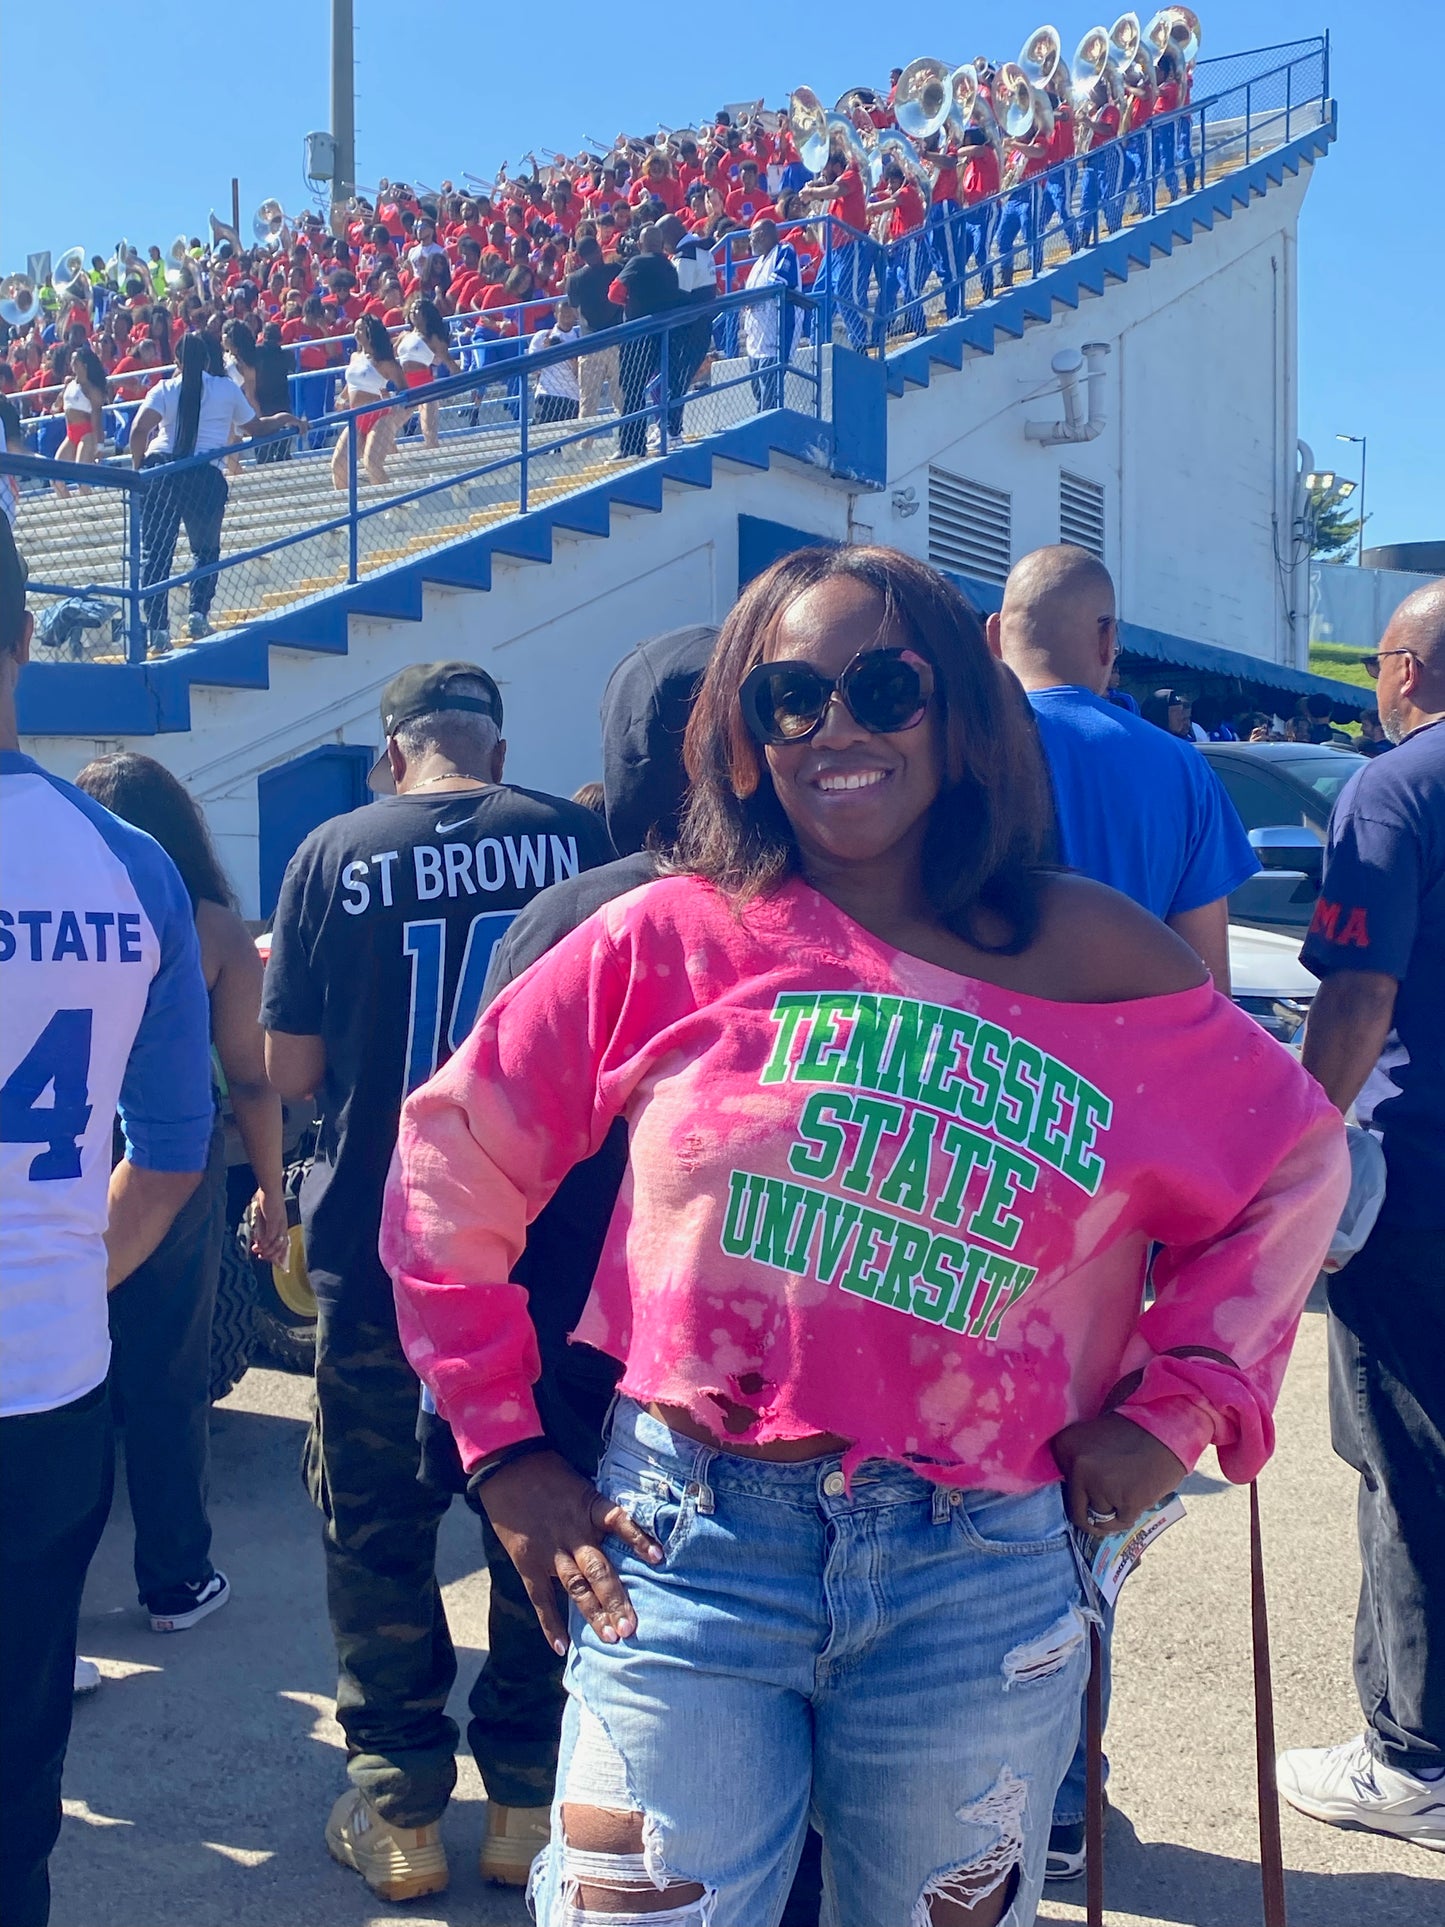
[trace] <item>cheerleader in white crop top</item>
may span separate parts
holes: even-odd
[[[69,379],[62,392],[61,407],[65,422],[65,440],[57,451],[56,459],[81,464],[96,463],[106,400],[106,377],[103,365],[90,348],[81,345],[72,353]],[[56,484],[54,493],[65,497],[70,491],[64,484]]]
[[[425,296],[414,296],[406,308],[408,326],[398,339],[396,351],[408,388],[419,388],[445,376],[459,372],[452,356],[447,325],[436,304]],[[420,411],[425,446],[439,446],[437,403],[425,402]]]
[[[342,410],[368,408],[356,420],[359,465],[367,480],[381,485],[389,481],[384,464],[395,443],[401,417],[397,407],[367,408],[368,404],[381,401],[389,383],[399,394],[408,386],[402,369],[395,357],[387,330],[378,318],[363,314],[356,327],[357,347],[346,366],[336,406]],[[343,430],[333,453],[332,477],[335,488],[347,491],[351,430],[350,423]]]

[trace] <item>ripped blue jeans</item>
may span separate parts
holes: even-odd
[[[1029,1927],[1039,1901],[1053,1798],[1073,1750],[1088,1659],[1085,1595],[1057,1485],[1020,1496],[939,1488],[898,1465],[866,1462],[846,1492],[837,1457],[792,1464],[760,1462],[694,1443],[625,1400],[618,1401],[597,1481],[666,1547],[666,1564],[654,1570],[614,1539],[606,1545],[636,1608],[638,1633],[620,1646],[604,1644],[575,1611],[551,1844],[534,1866],[532,1901],[540,1927],[776,1927],[811,1816],[824,1841],[824,1927],[928,1927],[933,1896],[970,1906],[1009,1883],[1013,1894],[1001,1927]],[[564,1839],[563,1808],[642,1815],[636,1853],[597,1854]],[[657,1900],[672,1888],[679,1900],[661,1913],[628,1906],[629,1895]],[[600,1887],[610,1907],[583,1904]]]

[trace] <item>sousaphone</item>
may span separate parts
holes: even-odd
[[[0,319],[15,331],[22,329],[43,316],[43,309],[39,301],[34,282],[26,274],[16,271],[0,279]]]
[[[946,62],[924,55],[913,60],[904,68],[896,90],[894,112],[899,129],[913,141],[925,141],[942,130],[952,111],[951,71]]]

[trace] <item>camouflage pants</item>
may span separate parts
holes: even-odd
[[[339,1664],[336,1714],[347,1738],[349,1775],[388,1822],[405,1828],[426,1825],[440,1817],[454,1788],[457,1727],[444,1709],[456,1675],[456,1661],[435,1571],[437,1529],[449,1497],[418,1483],[420,1452],[416,1432],[420,1386],[402,1352],[394,1321],[370,1322],[348,1316],[330,1293],[320,1289],[314,1410],[303,1463],[308,1490],[326,1518],[324,1537],[328,1604]]]
[[[455,1657],[435,1574],[436,1535],[450,1494],[417,1482],[422,1453],[417,1436],[419,1384],[401,1349],[394,1322],[359,1321],[340,1313],[331,1292],[319,1296],[315,1410],[305,1452],[306,1487],[327,1520],[324,1535],[329,1610],[339,1663],[337,1717],[347,1737],[350,1776],[388,1821],[400,1826],[423,1826],[441,1815],[455,1783],[456,1724],[444,1710],[457,1673]],[[549,1648],[515,1569],[483,1516],[482,1533],[490,1574],[489,1652],[470,1694],[468,1738],[490,1800],[510,1806],[548,1805],[552,1797],[563,1700],[561,1659]]]

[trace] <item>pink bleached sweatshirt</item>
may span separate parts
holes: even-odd
[[[506,989],[443,1070],[406,1100],[385,1202],[380,1254],[394,1280],[403,1347],[456,1434],[465,1463],[541,1431],[531,1391],[539,1363],[523,1288],[507,1282],[531,1221],[572,1165],[599,1147],[614,1118],[627,1119],[630,1161],[577,1338],[623,1360],[626,1394],[679,1407],[719,1435],[755,1444],[832,1432],[856,1442],[847,1459],[890,1458],[943,1483],[1017,1491],[1058,1479],[1050,1436],[1109,1401],[1192,1465],[1211,1442],[1228,1477],[1249,1479],[1272,1451],[1272,1412],[1297,1324],[1348,1188],[1342,1121],[1292,1056],[1209,986],[1121,1004],[1062,1004],[1002,989],[897,952],[798,880],[738,914],[709,884],[680,876],[655,882],[605,907]],[[1140,1310],[1146,1251],[1158,1240],[1153,1304]],[[720,1400],[756,1416],[724,1436]]]

